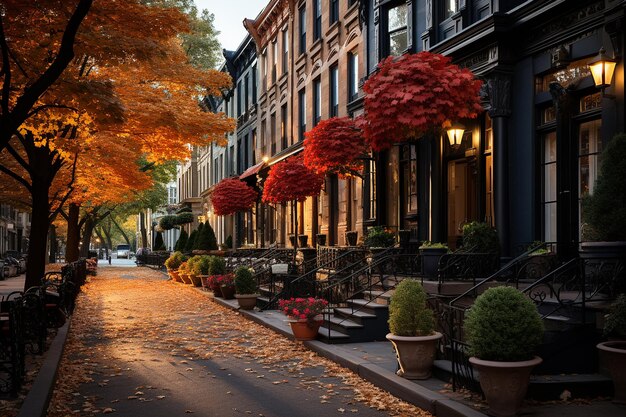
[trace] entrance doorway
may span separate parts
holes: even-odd
[[[447,205],[448,209],[447,222],[447,244],[451,250],[455,250],[460,246],[462,237],[462,229],[463,225],[478,218],[477,191],[478,191],[476,181],[477,168],[475,158],[469,159],[462,159],[449,161],[447,168],[448,183],[447,192]]]

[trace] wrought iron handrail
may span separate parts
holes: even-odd
[[[346,251],[337,257],[330,260],[305,273],[297,278],[291,283],[294,285],[298,285],[299,282],[304,281],[312,277],[316,277],[318,272],[327,269],[331,265],[339,260],[346,258],[351,255],[354,255],[358,253],[365,253],[365,250],[362,248],[354,248]],[[354,262],[340,270],[341,273],[347,268],[349,268],[359,263],[363,262],[365,258],[359,260]]]

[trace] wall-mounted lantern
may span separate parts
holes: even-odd
[[[612,80],[616,65],[616,60],[607,56],[604,48],[602,47],[599,52],[599,54],[588,63],[596,87],[601,89],[603,96],[608,96],[604,94],[605,88],[611,85]]]
[[[461,144],[465,130],[465,126],[459,123],[455,123],[447,129],[447,133],[450,144],[453,147],[457,147]]]

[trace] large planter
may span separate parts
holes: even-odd
[[[398,233],[398,238],[400,246],[404,248],[408,246],[410,242],[411,232],[410,230],[399,230]]]
[[[177,270],[170,270],[168,271],[173,282],[181,282],[179,275],[179,271]]]
[[[202,285],[200,276],[195,274],[188,274],[189,278],[191,281],[192,285],[196,286],[194,287],[199,287]]]
[[[526,395],[529,382],[530,375],[533,368],[543,362],[540,357],[535,356],[533,359],[527,361],[511,362],[487,361],[472,357],[469,360],[472,365],[479,373],[479,381],[488,403],[489,407],[489,414],[498,417],[512,417],[516,416]]]
[[[420,250],[421,263],[422,269],[422,273],[425,277],[435,279],[433,278],[437,278],[438,272],[438,267],[441,256],[447,253],[447,248],[424,248]]]
[[[210,290],[210,284],[208,280],[209,276],[210,275],[197,275],[197,277],[199,277],[201,284],[202,288],[207,291]]]
[[[306,320],[290,320],[289,322],[293,333],[296,340],[302,341],[315,340],[318,334],[319,329],[322,323],[321,320],[312,321],[310,322]]]
[[[428,379],[431,374],[431,369],[434,361],[438,341],[442,338],[442,334],[436,331],[435,334],[427,336],[416,336],[412,337],[404,336],[398,336],[390,333],[385,336],[393,345],[396,351],[398,361],[400,368],[397,372],[398,375],[408,379]]]
[[[220,288],[223,299],[230,300],[235,298],[235,289],[234,285],[222,285]]]
[[[289,240],[292,247],[295,247],[296,245],[296,236],[291,234],[287,237],[289,237]]]
[[[222,297],[222,295],[221,286],[219,285],[213,284],[212,283],[210,287],[213,294],[216,297]]]
[[[240,309],[245,310],[252,310],[256,305],[257,298],[260,294],[236,294],[235,297],[237,299]]]
[[[358,241],[358,231],[348,231],[344,233],[346,234],[345,235],[347,246],[356,246]]]
[[[185,284],[192,285],[193,283],[193,282],[190,276],[192,274],[186,273],[181,273],[183,274],[179,274],[182,283],[183,282]]]
[[[299,246],[300,248],[304,248],[308,247],[308,235],[300,235],[298,236]]]
[[[626,341],[609,341],[596,345],[600,352],[601,361],[608,369],[613,380],[614,388],[614,394],[613,401],[617,403],[626,404]]]
[[[325,234],[318,234],[316,235],[317,245],[321,246],[325,246],[326,244],[327,235]]]

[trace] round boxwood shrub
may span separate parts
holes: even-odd
[[[430,335],[434,332],[435,324],[433,313],[427,306],[426,298],[426,294],[421,285],[418,281],[410,279],[404,279],[396,288],[391,300],[389,307],[389,318],[388,322],[391,333],[398,336],[423,336]]]
[[[470,348],[469,354],[483,360],[500,361],[522,361],[532,359],[538,346],[542,342],[544,329],[541,318],[534,304],[525,295],[515,288],[502,286],[489,289],[479,296],[467,314],[464,326]]]
[[[476,253],[499,253],[500,249],[500,242],[496,230],[487,223],[473,221],[463,226],[463,248]]]
[[[173,228],[178,224],[177,221],[177,216],[173,215],[165,215],[159,219],[159,227],[163,230],[169,230]]]
[[[224,258],[216,256],[210,256],[210,266],[209,270],[208,275],[224,275],[226,272],[226,263],[224,259]]]
[[[236,292],[238,294],[255,294],[257,286],[255,281],[251,270],[248,267],[242,266],[235,271],[235,276],[234,280]]]
[[[175,217],[175,224],[178,225],[186,224],[191,223],[194,221],[194,217],[192,213],[188,212],[184,212],[172,217]]]
[[[608,337],[613,337],[622,339],[626,339],[626,295],[622,293],[610,307],[606,316],[606,320],[604,326],[604,335]]]

